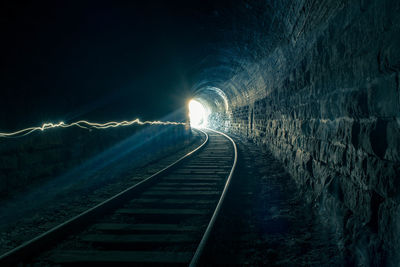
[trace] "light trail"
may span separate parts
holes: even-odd
[[[30,134],[36,131],[43,131],[48,129],[57,128],[67,128],[75,126],[80,128],[89,130],[94,129],[102,129],[113,128],[121,126],[128,126],[136,124],[139,125],[147,125],[145,124],[154,125],[185,125],[185,123],[178,122],[162,121],[140,121],[140,119],[136,119],[131,121],[125,121],[117,122],[113,121],[105,123],[95,123],[83,120],[75,122],[68,124],[63,123],[65,122],[60,122],[55,124],[53,123],[45,123],[41,126],[33,127],[26,128],[18,131],[7,133],[0,133],[0,137],[7,138],[13,138],[22,137]]]

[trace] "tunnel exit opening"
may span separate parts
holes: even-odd
[[[191,100],[190,100],[188,105],[189,109],[190,126],[194,127],[207,127],[208,123],[209,110],[201,103],[200,102],[193,99]]]

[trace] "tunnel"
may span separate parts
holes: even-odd
[[[400,266],[400,256],[400,51],[400,2],[395,0],[326,0],[236,1],[181,1],[145,3],[99,2],[77,4],[65,3],[16,4],[6,0],[4,11],[2,62],[0,132],[12,132],[23,128],[48,122],[88,120],[105,122],[129,120],[139,118],[143,121],[167,121],[181,123],[179,132],[159,126],[124,144],[124,148],[157,133],[157,146],[164,147],[161,132],[171,132],[168,143],[191,139],[188,128],[209,128],[231,135],[237,142],[242,165],[228,201],[232,207],[222,216],[240,218],[233,207],[254,208],[254,213],[267,214],[272,209],[267,202],[299,195],[307,208],[288,214],[303,231],[303,238],[314,245],[299,247],[311,255],[307,260],[300,257],[298,247],[289,247],[290,239],[261,243],[254,253],[267,260],[250,262],[255,266]],[[23,159],[22,153],[42,153],[48,145],[73,147],[73,141],[59,141],[81,135],[68,128],[61,137],[56,134],[36,147],[27,138],[21,146],[18,139],[0,139],[0,149],[2,156],[0,181],[6,177],[27,177],[27,171],[17,173],[22,161],[32,163],[30,171],[43,168],[32,158]],[[132,134],[129,130],[117,130],[108,138],[97,132],[91,138],[80,128],[85,158],[93,156]],[[272,236],[286,227],[286,220],[261,231],[253,238],[254,243],[263,234]],[[58,174],[85,161],[81,160],[59,168],[60,172],[49,170],[39,176]],[[301,228],[304,213],[315,226],[315,231]],[[248,185],[249,204],[237,203]],[[262,207],[251,196],[264,189]],[[5,195],[0,200],[5,202],[13,193],[4,181]],[[318,241],[327,249],[321,252],[325,260],[318,259]],[[291,261],[277,252],[283,243]],[[96,160],[103,162],[115,156],[112,152]],[[283,191],[267,191],[279,182]],[[266,177],[282,177],[273,182],[263,182]],[[72,158],[80,148],[76,146],[67,157]],[[156,153],[153,147],[144,145],[143,149]],[[24,151],[12,152],[11,145]],[[56,162],[58,150],[51,154]],[[316,238],[323,232],[328,238]],[[221,231],[219,235],[230,235]]]

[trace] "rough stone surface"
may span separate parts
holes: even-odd
[[[350,264],[396,266],[400,260],[399,196],[400,168],[400,92],[399,82],[400,62],[400,2],[387,0],[349,1],[326,0],[322,1],[283,1],[272,23],[282,32],[274,47],[263,53],[258,53],[253,60],[242,61],[242,67],[253,72],[239,73],[225,84],[239,84],[241,93],[235,95],[234,90],[227,86],[226,91],[229,101],[229,108],[226,113],[213,114],[214,125],[224,125],[223,129],[246,137],[267,148],[281,161],[297,183],[307,192],[308,200],[314,203],[325,223],[333,227],[338,237],[338,245]]]

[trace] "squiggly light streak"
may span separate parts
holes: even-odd
[[[21,130],[9,133],[0,133],[0,137],[9,138],[13,138],[22,137],[32,133],[36,131],[42,131],[53,128],[67,128],[75,126],[80,128],[89,130],[92,129],[104,129],[112,127],[113,128],[121,126],[129,126],[134,124],[143,125],[149,124],[150,125],[185,125],[185,123],[165,121],[145,121],[143,122],[137,119],[130,121],[125,121],[117,122],[113,121],[105,123],[94,123],[83,120],[75,122],[68,124],[63,123],[65,122],[60,122],[55,124],[53,123],[45,123],[41,126],[33,127],[26,128]]]

